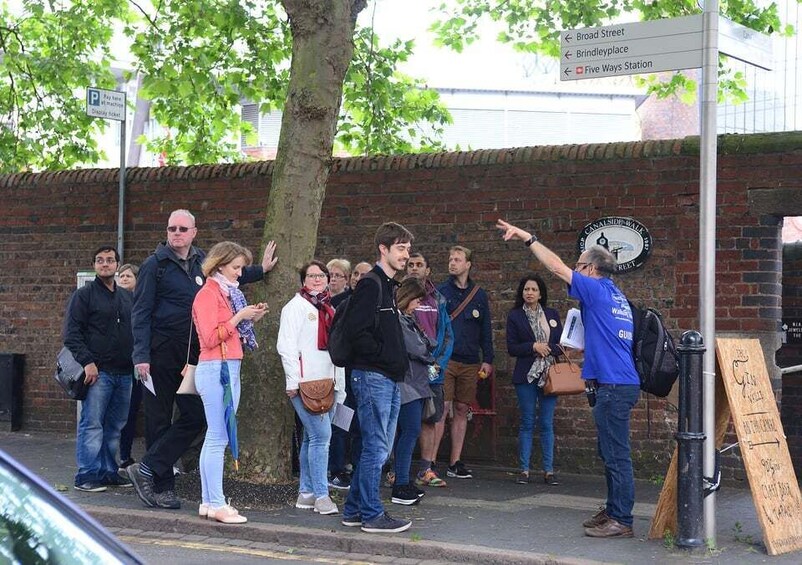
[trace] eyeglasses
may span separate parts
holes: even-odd
[[[346,278],[345,275],[336,273],[332,274],[330,276],[331,279],[344,279]]]
[[[324,279],[328,276],[327,275],[323,273],[309,273],[311,274],[306,274],[306,278],[319,279]]]
[[[118,263],[116,262],[118,261],[114,258],[106,258],[99,257],[95,258],[95,263],[100,265],[102,264],[106,264],[110,265]]]
[[[166,228],[168,232],[173,233],[177,232],[184,233],[188,232],[189,230],[194,228],[182,226],[170,226]]]
[[[575,268],[576,272],[582,272],[585,268],[594,266],[592,265],[594,264],[587,262],[577,262]]]

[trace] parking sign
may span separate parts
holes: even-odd
[[[86,113],[88,116],[121,121],[126,121],[126,94],[123,92],[103,89],[92,87],[88,87],[86,93]]]

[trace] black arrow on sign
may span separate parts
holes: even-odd
[[[572,56],[570,51],[566,51],[564,55],[565,59],[570,59],[571,57]]]
[[[571,74],[571,70],[569,68],[565,68],[564,71],[563,71],[566,76],[569,76]]]
[[[572,37],[570,34],[566,34],[564,37],[564,39],[566,43],[570,43]]]
[[[749,446],[750,449],[753,449],[755,447],[763,445],[768,445],[775,444],[778,448],[780,444],[780,443],[778,439],[772,440],[774,441],[758,442],[754,443],[750,441],[747,442]]]

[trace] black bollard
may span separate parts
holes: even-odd
[[[678,443],[678,464],[677,491],[678,527],[676,545],[682,548],[693,548],[704,546],[703,531],[703,444],[705,437],[703,430],[703,356],[705,349],[702,335],[696,331],[685,331],[682,336],[678,348],[680,373],[678,430],[675,436]]]

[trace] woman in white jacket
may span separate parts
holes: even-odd
[[[328,495],[327,467],[329,444],[331,436],[331,420],[336,405],[345,400],[344,370],[333,365],[327,349],[328,332],[334,315],[328,290],[329,273],[324,263],[315,260],[301,267],[300,274],[302,289],[282,308],[277,344],[277,350],[281,357],[286,377],[286,392],[303,425],[303,437],[299,455],[300,469],[299,495],[296,504],[296,508],[311,509],[321,514],[337,514],[338,508]],[[335,378],[335,402],[328,414],[313,414],[306,410],[298,393],[300,380],[306,381]]]

